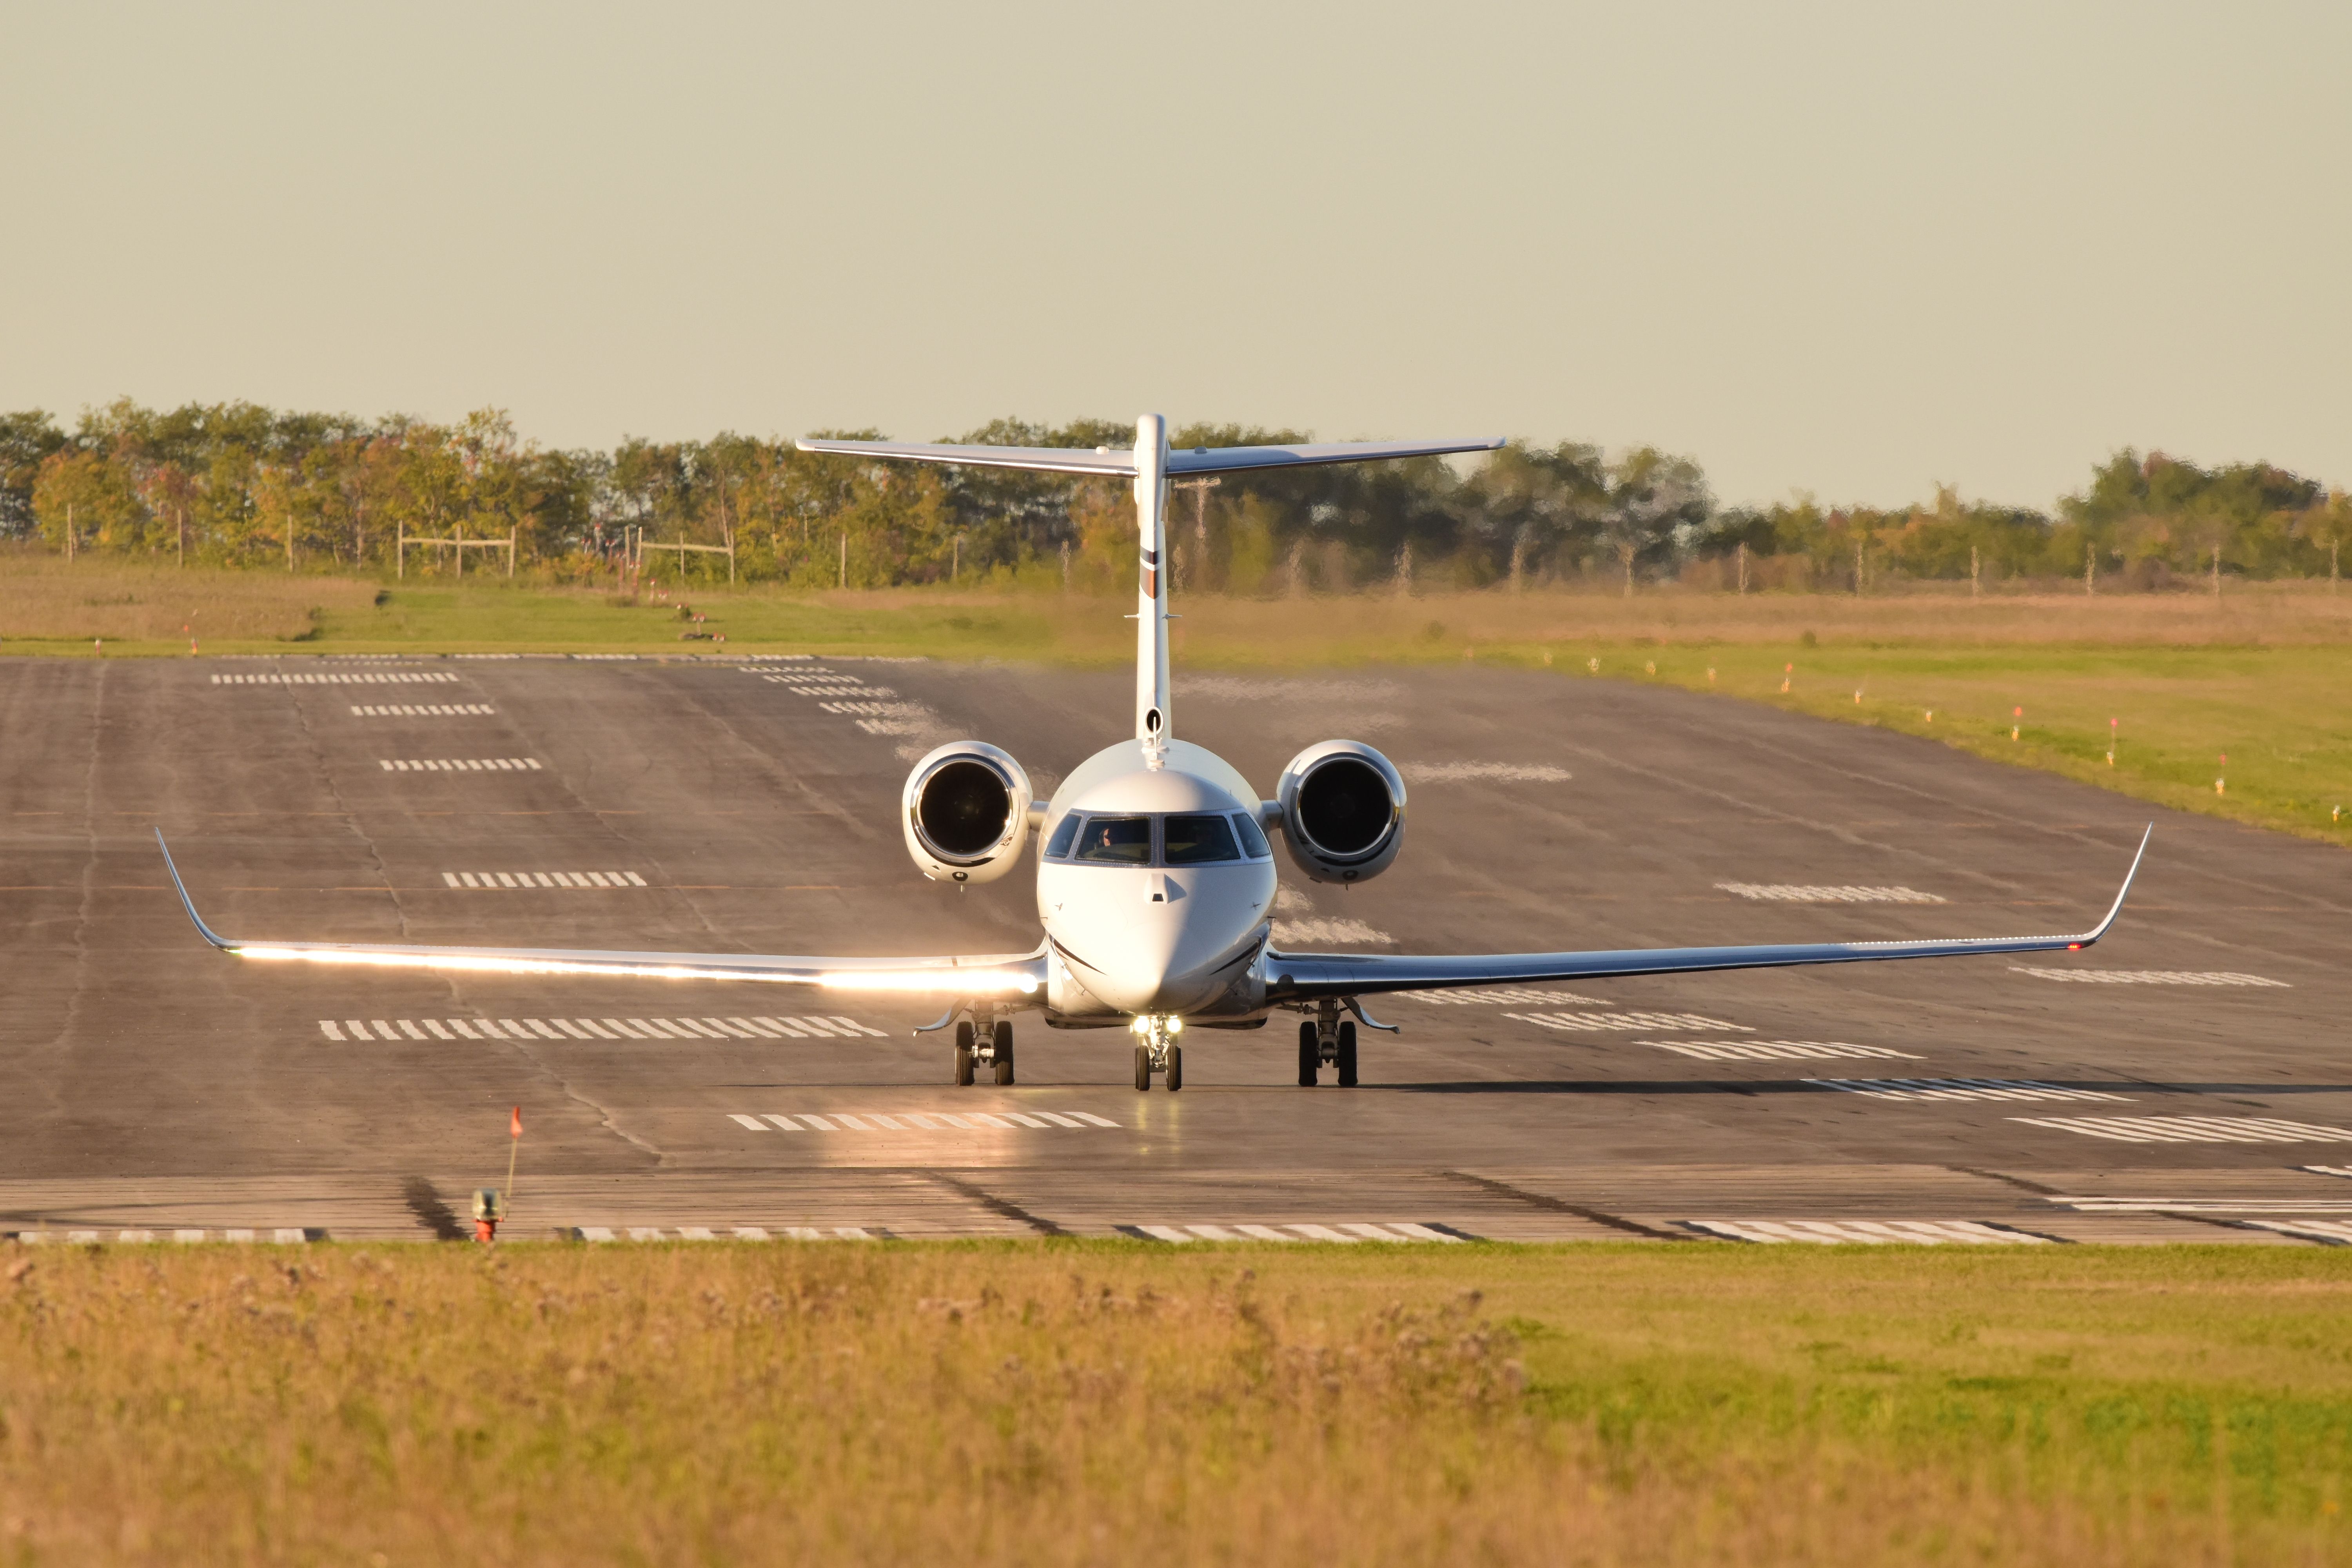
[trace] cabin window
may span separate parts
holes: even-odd
[[[1066,814],[1055,829],[1045,847],[1045,858],[1059,859],[1067,856],[1081,826],[1083,818],[1076,813]]]
[[[1085,862],[1142,866],[1150,864],[1152,847],[1151,819],[1148,816],[1097,816],[1088,818],[1079,838],[1075,859]]]
[[[1222,815],[1171,815],[1165,818],[1164,834],[1165,864],[1171,867],[1240,859],[1241,856],[1229,823]]]
[[[1269,858],[1272,852],[1268,842],[1255,815],[1244,813],[1234,815],[1233,821],[1238,830],[1244,855],[1253,859]]]

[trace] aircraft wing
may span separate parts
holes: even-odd
[[[1275,1004],[1414,990],[1463,988],[1478,985],[1874,961],[2080,950],[2105,936],[2120,912],[2152,833],[2150,825],[2112,906],[2102,920],[2087,931],[2068,935],[1965,938],[1509,954],[1421,956],[1342,953],[1289,953],[1269,949],[1265,958],[1266,1000]]]
[[[1011,447],[803,438],[796,443],[799,449],[811,452],[1033,470],[1129,477],[1137,472],[1132,448],[1034,448]],[[1500,437],[1419,442],[1307,443],[1280,446],[1176,448],[1170,453],[1166,471],[1171,476],[1387,459],[1496,449],[1506,444]]]
[[[516,974],[608,975],[636,978],[744,980],[808,985],[832,990],[911,994],[959,998],[1041,994],[1045,982],[1045,947],[1022,954],[905,958],[789,956],[296,942],[250,942],[225,937],[210,928],[197,912],[158,829],[157,839],[183,904],[204,941],[234,957],[331,964]]]

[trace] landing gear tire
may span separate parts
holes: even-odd
[[[1151,1065],[1148,1047],[1139,1044],[1134,1051],[1135,1089],[1140,1092],[1148,1092],[1150,1089]]]
[[[1313,1087],[1317,1085],[1319,1065],[1319,1047],[1316,1025],[1311,1021],[1300,1023],[1298,1037],[1297,1082],[1300,1087]]]
[[[954,1083],[959,1087],[971,1087],[974,1081],[973,1026],[969,1022],[961,1022],[956,1026],[954,1054]]]
[[[1171,1046],[1168,1051],[1165,1073],[1166,1080],[1165,1087],[1169,1092],[1176,1092],[1181,1089],[1181,1047]]]
[[[1339,1024],[1337,1049],[1338,1083],[1340,1088],[1354,1088],[1358,1083],[1357,1026],[1351,1020]]]
[[[992,1038],[994,1064],[994,1083],[1002,1088],[1014,1084],[1014,1067],[1013,1028],[1008,1021],[999,1021],[994,1026]]]

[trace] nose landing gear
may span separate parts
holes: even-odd
[[[959,1087],[971,1087],[975,1081],[980,1067],[988,1067],[997,1086],[1011,1086],[1015,1082],[1013,1029],[1009,1019],[982,1016],[956,1023],[952,1080]]]
[[[1320,1068],[1327,1064],[1336,1067],[1338,1086],[1350,1088],[1358,1086],[1357,1028],[1355,1022],[1340,1020],[1339,1004],[1326,999],[1318,1005],[1316,1018],[1300,1022],[1298,1036],[1298,1086],[1312,1087],[1318,1085]]]
[[[1134,1048],[1135,1087],[1139,1092],[1149,1092],[1154,1073],[1164,1073],[1166,1089],[1172,1093],[1181,1089],[1182,1067],[1181,1046],[1176,1043],[1183,1026],[1181,1016],[1138,1016],[1129,1026],[1139,1037]]]

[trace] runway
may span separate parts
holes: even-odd
[[[539,1237],[1101,1236],[1446,1245],[1457,1240],[2186,1242],[2297,1247],[2352,1243],[2352,1088],[2346,1056],[2347,861],[2329,847],[2172,812],[1906,738],[1671,689],[1556,674],[1456,669],[1177,678],[1174,732],[1218,750],[1263,788],[1304,744],[1339,735],[1373,742],[1399,763],[1413,790],[1404,855],[1381,880],[1344,892],[1286,875],[1277,942],[1427,953],[2078,931],[2105,910],[2145,822],[2158,823],[2146,870],[2115,934],[2091,952],[1555,985],[1367,1002],[1401,1036],[1365,1034],[1360,1088],[1295,1086],[1293,1027],[1186,1035],[1183,1091],[1133,1091],[1125,1033],[1018,1026],[1018,1088],[950,1087],[947,1047],[919,1004],[749,984],[436,975],[234,962],[202,944],[172,896],[151,833],[162,826],[208,921],[231,936],[848,954],[1025,951],[1036,942],[1029,873],[964,892],[925,882],[906,858],[893,814],[912,756],[956,735],[993,742],[1050,783],[1126,730],[1130,678],[989,664],[834,659],[296,657],[0,663],[0,1230],[37,1240],[425,1238],[460,1235],[471,1189],[502,1181],[510,1104],[526,1121],[510,1235]]]

